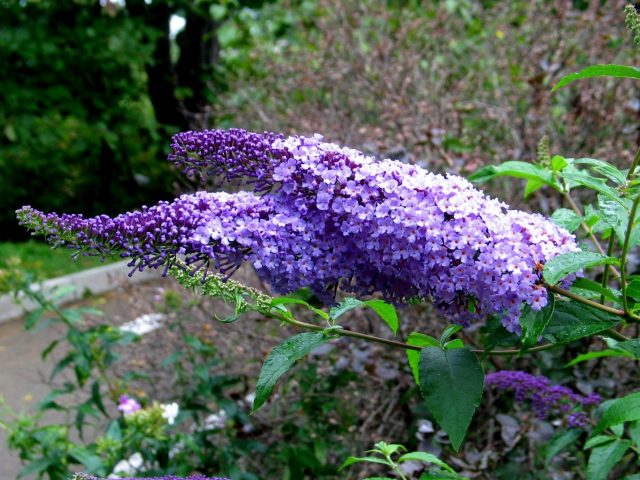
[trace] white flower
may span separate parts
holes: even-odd
[[[124,332],[130,332],[139,335],[143,335],[152,331],[162,326],[162,321],[165,319],[166,315],[159,313],[153,313],[151,314],[146,314],[139,317],[132,321],[126,323],[120,326],[119,329]]]
[[[227,417],[225,410],[221,409],[218,413],[210,414],[205,420],[201,430],[209,430],[220,429],[224,428],[226,423]]]
[[[162,417],[167,420],[170,425],[173,425],[177,416],[179,412],[179,405],[174,402],[173,403],[160,405],[163,411],[162,413]]]
[[[254,402],[256,394],[254,392],[248,394],[244,397],[244,401],[250,406],[252,406]]]
[[[121,474],[130,475],[134,475],[142,466],[144,461],[142,456],[138,451],[132,455],[126,460],[122,460],[117,463],[114,468],[111,474],[106,478],[111,479],[117,479],[121,478]]]
[[[112,473],[113,474],[117,475],[122,473],[127,475],[134,474],[135,472],[130,464],[128,460],[120,460],[115,466]]]
[[[143,459],[142,455],[138,452],[135,452],[128,460],[129,464],[134,471],[137,471],[143,464]]]

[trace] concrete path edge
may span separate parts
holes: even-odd
[[[98,294],[110,291],[126,283],[139,283],[160,277],[160,272],[148,269],[129,277],[128,273],[132,270],[127,265],[128,261],[123,261],[90,269],[45,281],[40,284],[33,284],[32,289],[44,291],[47,298],[52,298],[59,289],[69,286],[75,287],[73,291],[63,297],[60,302],[61,304],[78,300],[89,294]],[[38,308],[39,306],[22,295],[17,298],[10,294],[0,295],[0,324],[21,316]]]

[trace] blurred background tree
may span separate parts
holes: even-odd
[[[89,214],[120,212],[173,194],[175,180],[163,159],[170,135],[176,131],[208,126],[216,89],[220,86],[214,71],[219,59],[218,24],[235,9],[262,2],[224,2],[193,0],[127,0],[0,0],[0,92],[0,240],[16,239],[25,234],[17,226],[13,212],[19,205],[30,204],[44,209]]]

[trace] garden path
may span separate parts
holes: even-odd
[[[43,363],[40,358],[40,353],[48,344],[62,333],[63,329],[59,326],[53,326],[40,332],[25,331],[23,327],[24,319],[17,319],[9,322],[0,324],[0,394],[11,408],[17,411],[24,410],[29,410],[48,393],[49,388],[44,381],[51,369],[51,365]],[[15,479],[22,467],[20,461],[15,452],[10,452],[6,444],[6,433],[0,428],[0,479],[5,480]]]
[[[14,411],[33,411],[38,402],[51,390],[46,381],[55,362],[50,360],[44,363],[39,356],[49,343],[65,333],[62,325],[53,325],[38,331],[24,331],[24,318],[18,318],[0,324],[0,395]],[[153,284],[163,282],[159,279],[135,285],[129,283],[121,285],[109,293],[82,302],[103,310],[106,317],[119,324],[147,313],[152,313],[150,306],[145,302],[138,308],[132,308],[132,296],[141,295],[136,291],[143,289],[147,291]],[[10,452],[6,444],[6,434],[0,427],[0,480],[14,480],[23,466],[15,452]],[[62,415],[57,412],[51,412],[44,418],[48,422],[53,422]],[[59,358],[62,352],[58,352],[53,358]],[[36,477],[23,477],[29,480]]]

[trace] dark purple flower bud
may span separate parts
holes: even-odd
[[[287,151],[281,150],[274,150],[270,147],[276,140],[285,138],[281,135],[266,132],[262,134],[251,133],[240,129],[230,129],[228,130],[190,131],[177,134],[172,139],[171,150],[168,158],[190,176],[199,176],[202,180],[207,176],[220,176],[227,181],[238,178],[247,178],[255,182],[256,191],[267,191],[273,184],[272,176],[274,167],[290,157]]]
[[[566,417],[568,425],[574,427],[582,427],[588,425],[588,418],[583,408],[598,405],[601,400],[598,395],[592,394],[585,397],[576,393],[567,387],[552,384],[548,377],[532,375],[521,371],[510,371],[504,370],[488,374],[485,378],[485,387],[500,392],[512,392],[516,401],[521,403],[529,401],[534,412],[541,418],[545,418],[553,414]]]

